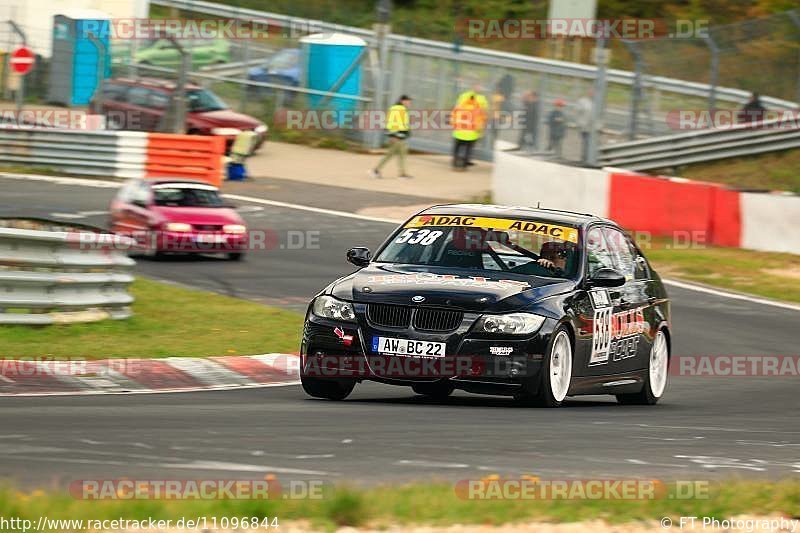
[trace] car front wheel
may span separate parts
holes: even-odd
[[[560,326],[554,333],[539,376],[538,392],[534,395],[522,393],[516,397],[520,401],[542,407],[557,407],[561,406],[569,391],[572,378],[573,354],[572,341],[568,329],[564,326]]]
[[[355,386],[355,380],[345,380],[318,378],[301,377],[301,384],[305,392],[309,395],[314,397],[332,400],[343,400],[351,393]]]

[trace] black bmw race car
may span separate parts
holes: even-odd
[[[508,395],[542,406],[559,407],[567,396],[611,393],[623,404],[654,404],[663,396],[667,383],[671,341],[670,302],[661,280],[634,242],[613,222],[590,215],[553,210],[485,205],[444,205],[428,208],[403,223],[373,255],[367,248],[350,248],[346,258],[360,269],[332,283],[316,296],[307,310],[301,348],[301,379],[304,390],[313,397],[343,400],[362,379],[411,387],[415,393],[444,399],[456,389],[478,393]]]

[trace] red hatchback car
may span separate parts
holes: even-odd
[[[115,233],[133,237],[144,255],[155,256],[166,252],[189,253],[226,253],[231,260],[242,260],[247,246],[247,229],[244,221],[235,210],[225,204],[214,186],[194,180],[162,178],[134,179],[125,183],[110,204],[110,229]]]

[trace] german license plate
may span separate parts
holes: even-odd
[[[373,352],[381,354],[434,357],[444,357],[445,353],[446,343],[384,337],[374,336],[372,339],[372,346]]]

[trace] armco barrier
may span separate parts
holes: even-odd
[[[494,201],[501,204],[534,206],[588,213],[614,220],[626,229],[649,232],[654,235],[672,236],[676,232],[700,232],[705,242],[715,245],[800,254],[800,196],[780,193],[744,193],[716,184],[676,178],[646,176],[618,169],[583,169],[496,151],[492,188]]]
[[[225,142],[222,137],[119,131],[89,131],[46,128],[27,128],[0,126],[0,160],[8,164],[37,166],[60,170],[68,174],[126,178],[163,176],[199,179],[220,186],[222,178],[222,158],[224,154]]]
[[[0,324],[48,325],[57,323],[90,322],[109,318],[122,319],[131,316],[130,305],[134,298],[126,290],[134,278],[129,272],[135,262],[122,251],[94,248],[86,244],[90,239],[97,243],[96,234],[66,231],[48,231],[0,227]],[[113,237],[119,248],[131,246],[134,242],[123,237]],[[81,235],[91,236],[82,240]]]

